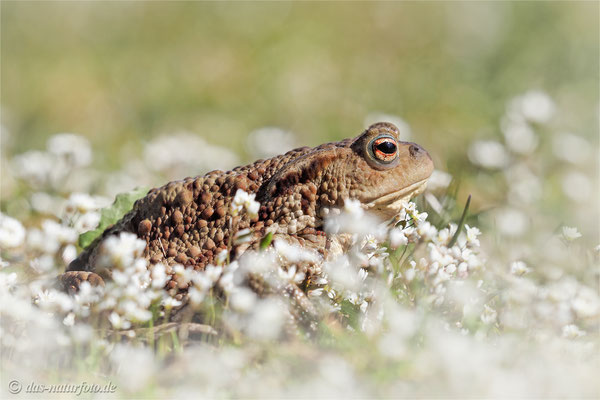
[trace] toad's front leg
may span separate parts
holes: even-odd
[[[67,271],[58,277],[58,284],[59,288],[66,292],[70,294],[74,294],[78,292],[83,282],[89,282],[93,286],[99,286],[104,287],[105,285],[103,278],[99,275],[93,272],[85,271]]]

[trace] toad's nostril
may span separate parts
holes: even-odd
[[[411,144],[409,148],[409,153],[410,151],[411,156],[415,157],[423,153],[423,149],[419,146],[414,144]]]

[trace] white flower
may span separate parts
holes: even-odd
[[[46,237],[57,242],[61,244],[72,244],[76,242],[78,238],[78,234],[74,229],[64,225],[62,225],[57,222],[49,219],[42,222],[42,228],[44,233]]]
[[[164,287],[169,280],[170,277],[166,274],[166,268],[162,263],[158,263],[151,267],[151,282],[152,288],[156,289],[160,289]]]
[[[545,92],[538,90],[530,90],[523,95],[516,99],[518,105],[522,114],[527,120],[538,123],[544,123],[548,122],[555,112],[555,106],[553,101]]]
[[[233,292],[230,296],[230,302],[232,309],[233,309],[239,312],[246,313],[250,312],[255,305],[257,301],[257,297],[255,293],[251,290],[246,288],[239,288]]]
[[[497,210],[495,214],[494,212],[496,226],[497,224],[499,232],[507,236],[516,237],[523,235],[529,227],[530,223],[528,216],[522,211],[516,208],[508,207]]]
[[[41,214],[46,214],[50,215],[59,216],[63,210],[64,206],[64,199],[57,196],[54,196],[44,192],[36,192],[31,195],[29,200],[31,205],[32,209]]]
[[[351,263],[349,258],[345,254],[335,260],[327,262],[322,266],[328,275],[331,283],[337,287],[340,286],[350,291],[358,291],[362,282],[355,266]]]
[[[215,258],[215,259],[218,266],[223,266],[226,262],[229,255],[229,251],[224,249],[218,252]]]
[[[102,293],[102,287],[93,287],[89,282],[85,281],[80,284],[79,290],[75,296],[76,301],[79,305],[89,303],[95,302],[98,300],[98,296]]]
[[[30,261],[30,267],[38,273],[46,273],[51,271],[55,267],[54,260],[54,256],[46,254],[34,259]]]
[[[63,261],[65,265],[69,265],[77,256],[77,250],[75,246],[76,245],[70,244],[66,246],[65,247],[61,254],[61,258]]]
[[[26,232],[24,227],[19,221],[4,214],[0,212],[0,246],[5,249],[18,247],[22,245],[24,241]]]
[[[274,243],[274,247],[278,255],[284,259],[291,263],[296,263],[305,262],[316,263],[320,261],[320,256],[316,252],[312,250],[295,244],[291,244],[284,240],[275,240]]]
[[[392,249],[395,249],[400,246],[403,246],[408,244],[408,239],[405,235],[402,229],[394,228],[390,231],[389,237],[390,245]]]
[[[573,339],[578,338],[583,336],[587,333],[586,332],[579,329],[576,325],[571,324],[564,326],[562,330],[562,336],[566,338]]]
[[[416,273],[416,271],[414,267],[410,267],[412,268],[408,268],[404,273],[404,277],[408,283],[415,279]]]
[[[246,329],[248,335],[256,339],[263,340],[273,340],[278,337],[284,324],[285,312],[284,308],[280,301],[276,299],[267,298],[258,302],[253,308],[253,311],[249,322]]]
[[[521,261],[515,261],[510,264],[510,272],[515,275],[520,276],[524,275],[530,272],[531,271],[527,266],[525,262]]]
[[[79,233],[84,233],[88,231],[93,230],[97,227],[101,219],[101,214],[98,212],[88,212],[83,214],[76,218],[73,224],[73,228]]]
[[[71,327],[74,325],[75,319],[75,314],[71,312],[72,313],[67,314],[67,315],[63,320],[63,324],[66,326]]]
[[[15,289],[16,288],[17,280],[17,275],[14,271],[10,273],[0,273],[0,290],[5,290],[10,291]]]
[[[486,304],[485,303],[483,312],[481,315],[481,321],[487,325],[491,324],[495,322],[497,318],[497,311],[492,308]]]
[[[279,277],[282,281],[292,283],[300,283],[304,280],[305,276],[304,272],[298,271],[296,265],[293,265],[285,270],[280,266],[277,271]]]
[[[417,228],[418,233],[424,241],[428,241],[436,239],[438,233],[437,228],[427,221],[419,221]],[[428,213],[420,213],[419,216],[421,218],[426,218]]]
[[[239,245],[245,243],[251,242],[253,238],[252,233],[252,231],[248,228],[239,231],[235,233],[233,241],[235,245]]]
[[[169,296],[165,296],[162,300],[161,303],[166,309],[170,309],[171,308],[180,306],[182,303],[181,301],[177,300],[174,298]]]
[[[12,172],[18,177],[26,181],[31,185],[37,187],[47,185],[52,183],[52,178],[53,172],[60,168],[57,164],[57,159],[48,153],[37,151],[29,151],[13,158],[11,165]]]
[[[461,262],[458,266],[457,270],[458,272],[458,276],[462,278],[465,278],[467,275],[469,267],[469,264],[466,262]]]
[[[437,235],[434,239],[433,237],[433,242],[440,246],[447,246],[450,241],[452,237],[451,233],[449,228],[444,228],[440,230],[439,230]]]
[[[90,145],[87,139],[78,135],[70,133],[61,133],[53,136],[48,140],[47,145],[48,151],[53,154],[64,158],[77,167],[86,166],[90,164],[92,159],[92,154]]]
[[[321,276],[315,276],[311,278],[312,283],[315,285],[326,285],[328,284],[328,280],[325,277]]]
[[[66,203],[65,206],[66,211],[70,213],[79,213],[84,214],[88,212],[96,210],[101,207],[107,204],[108,201],[105,199],[100,199],[92,196],[86,193],[72,193]]]
[[[564,226],[562,228],[562,236],[566,241],[570,242],[575,240],[581,237],[582,236],[581,234],[576,227],[572,227]]]
[[[407,215],[407,214],[411,214],[415,212],[416,210],[416,203],[412,202],[403,202],[402,207],[402,209],[400,215],[401,219],[408,220]]]
[[[130,393],[134,393],[142,391],[151,383],[154,376],[156,367],[158,364],[154,357],[153,352],[148,346],[144,347],[136,346],[129,344],[116,343],[113,350],[109,354],[109,358],[112,370],[118,371],[118,377],[119,387]]]
[[[499,142],[488,140],[474,141],[470,147],[468,153],[469,160],[473,163],[484,168],[493,169],[500,169],[505,167],[509,161],[509,156],[504,146]]]
[[[246,209],[248,214],[251,218],[254,218],[258,216],[258,212],[260,208],[260,203],[256,201],[253,200],[255,195],[253,194],[251,198],[251,201],[246,205]]]
[[[450,264],[445,267],[445,272],[451,275],[455,273],[453,272],[456,272],[457,268],[455,264]]]
[[[575,297],[571,302],[571,307],[578,317],[583,318],[589,318],[597,316],[600,314],[600,299],[596,291],[590,288],[586,287],[582,287],[579,291]]]
[[[365,281],[368,276],[368,271],[365,269],[362,268],[358,270],[358,277],[360,281]]]
[[[192,279],[192,275],[194,274],[194,270],[189,268],[185,268],[182,264],[177,264],[173,266],[174,276],[177,283],[179,287],[185,287]]]
[[[55,254],[58,250],[61,244],[54,238],[47,237],[42,231],[36,228],[33,228],[28,231],[27,236],[27,247],[32,250],[36,250],[48,254]]]
[[[203,301],[206,295],[206,291],[201,290],[199,289],[195,286],[194,286],[189,289],[188,288],[188,293],[189,299],[192,305],[200,305]]]
[[[441,190],[447,188],[450,184],[452,180],[452,175],[446,172],[439,170],[435,169],[430,177],[427,182],[427,190],[432,191]]]
[[[117,236],[110,236],[103,241],[100,250],[100,254],[98,260],[98,265],[104,267],[110,267],[114,266],[123,269],[133,265],[135,259],[141,256],[146,246],[146,242],[144,240],[140,239],[134,234],[127,232],[122,232]]]
[[[210,277],[207,274],[203,273],[195,273],[192,278],[193,287],[197,289],[200,292],[204,293],[208,291],[212,287],[214,283]],[[224,279],[221,279],[221,284],[223,280]]]
[[[149,303],[144,303],[146,304],[141,304],[126,315],[130,320],[138,322],[145,322],[149,321],[152,317],[152,312],[146,309],[149,305]],[[180,301],[179,304],[174,303],[174,306],[182,304]],[[164,306],[167,308],[169,307]]]
[[[248,193],[240,189],[238,189],[233,200],[231,205],[232,209],[232,215],[238,215],[243,210],[245,202],[249,197]]]
[[[223,267],[219,266],[208,265],[205,269],[204,273],[211,282],[214,283],[218,281],[221,276],[223,272]]]
[[[322,212],[325,221],[324,230],[328,233],[352,233],[362,236],[370,234],[383,241],[387,233],[377,217],[369,213],[365,213],[362,207],[358,207],[356,202],[350,200],[350,204],[346,201],[347,208],[342,211],[335,208],[331,209],[327,212]]]
[[[379,249],[379,245],[376,238],[372,235],[369,234],[364,237],[363,242],[364,242],[361,250],[366,254],[371,255],[372,255]]]
[[[238,215],[244,208],[251,218],[257,217],[260,207],[260,203],[255,200],[256,193],[249,194],[242,189],[238,189],[231,204],[232,210],[232,215]]]
[[[591,195],[594,189],[592,180],[584,173],[577,171],[568,171],[562,176],[561,180],[563,192],[571,199],[578,202],[583,203],[590,201]]]
[[[480,246],[480,242],[477,238],[481,233],[481,231],[476,227],[470,227],[469,225],[465,225],[466,232],[467,238],[467,242],[472,245],[476,246]]]
[[[539,141],[537,136],[531,127],[524,121],[515,121],[511,119],[505,119],[502,124],[502,129],[507,147],[514,153],[519,154],[531,154],[537,147]]]
[[[234,261],[227,266],[226,272],[222,274],[219,280],[219,286],[221,286],[226,293],[231,293],[237,287],[236,285],[238,284],[237,279],[239,275],[237,274],[239,265],[237,261]],[[209,284],[212,285],[212,283]]]
[[[576,165],[584,165],[593,157],[594,146],[581,136],[569,133],[555,135],[553,138],[553,151],[555,156],[560,159]]]
[[[419,212],[416,208],[416,204],[413,202],[409,202],[409,203],[404,205],[405,210],[408,215],[412,220],[414,223],[418,225],[422,223],[427,219],[428,215],[428,213],[424,212]]]
[[[504,171],[505,178],[508,185],[508,197],[509,203],[516,204],[532,204],[540,199],[542,194],[542,182],[539,176],[532,171],[529,166],[522,162],[512,165]]]
[[[364,212],[364,211],[361,204],[359,200],[353,199],[347,199],[344,203],[344,211],[350,215],[354,216],[358,218],[363,216]]]

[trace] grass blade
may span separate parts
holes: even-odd
[[[460,220],[458,224],[456,232],[450,241],[448,245],[448,247],[453,247],[456,242],[461,232],[465,222],[469,207],[471,199],[471,195],[469,195],[467,199],[466,204],[464,209]]]

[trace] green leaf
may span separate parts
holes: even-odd
[[[146,195],[149,189],[146,187],[141,187],[126,193],[122,193],[117,195],[114,202],[109,206],[100,211],[101,215],[100,221],[96,229],[84,233],[79,236],[78,244],[81,248],[85,248],[90,245],[93,241],[103,233],[105,229],[119,221],[126,213],[132,209],[135,202]]]
[[[359,326],[360,308],[356,305],[347,300],[343,300],[341,303],[341,313],[345,315],[348,320],[348,323],[353,327],[357,329]]]
[[[260,251],[263,251],[271,244],[273,236],[272,232],[270,232],[262,238],[260,244]]]

